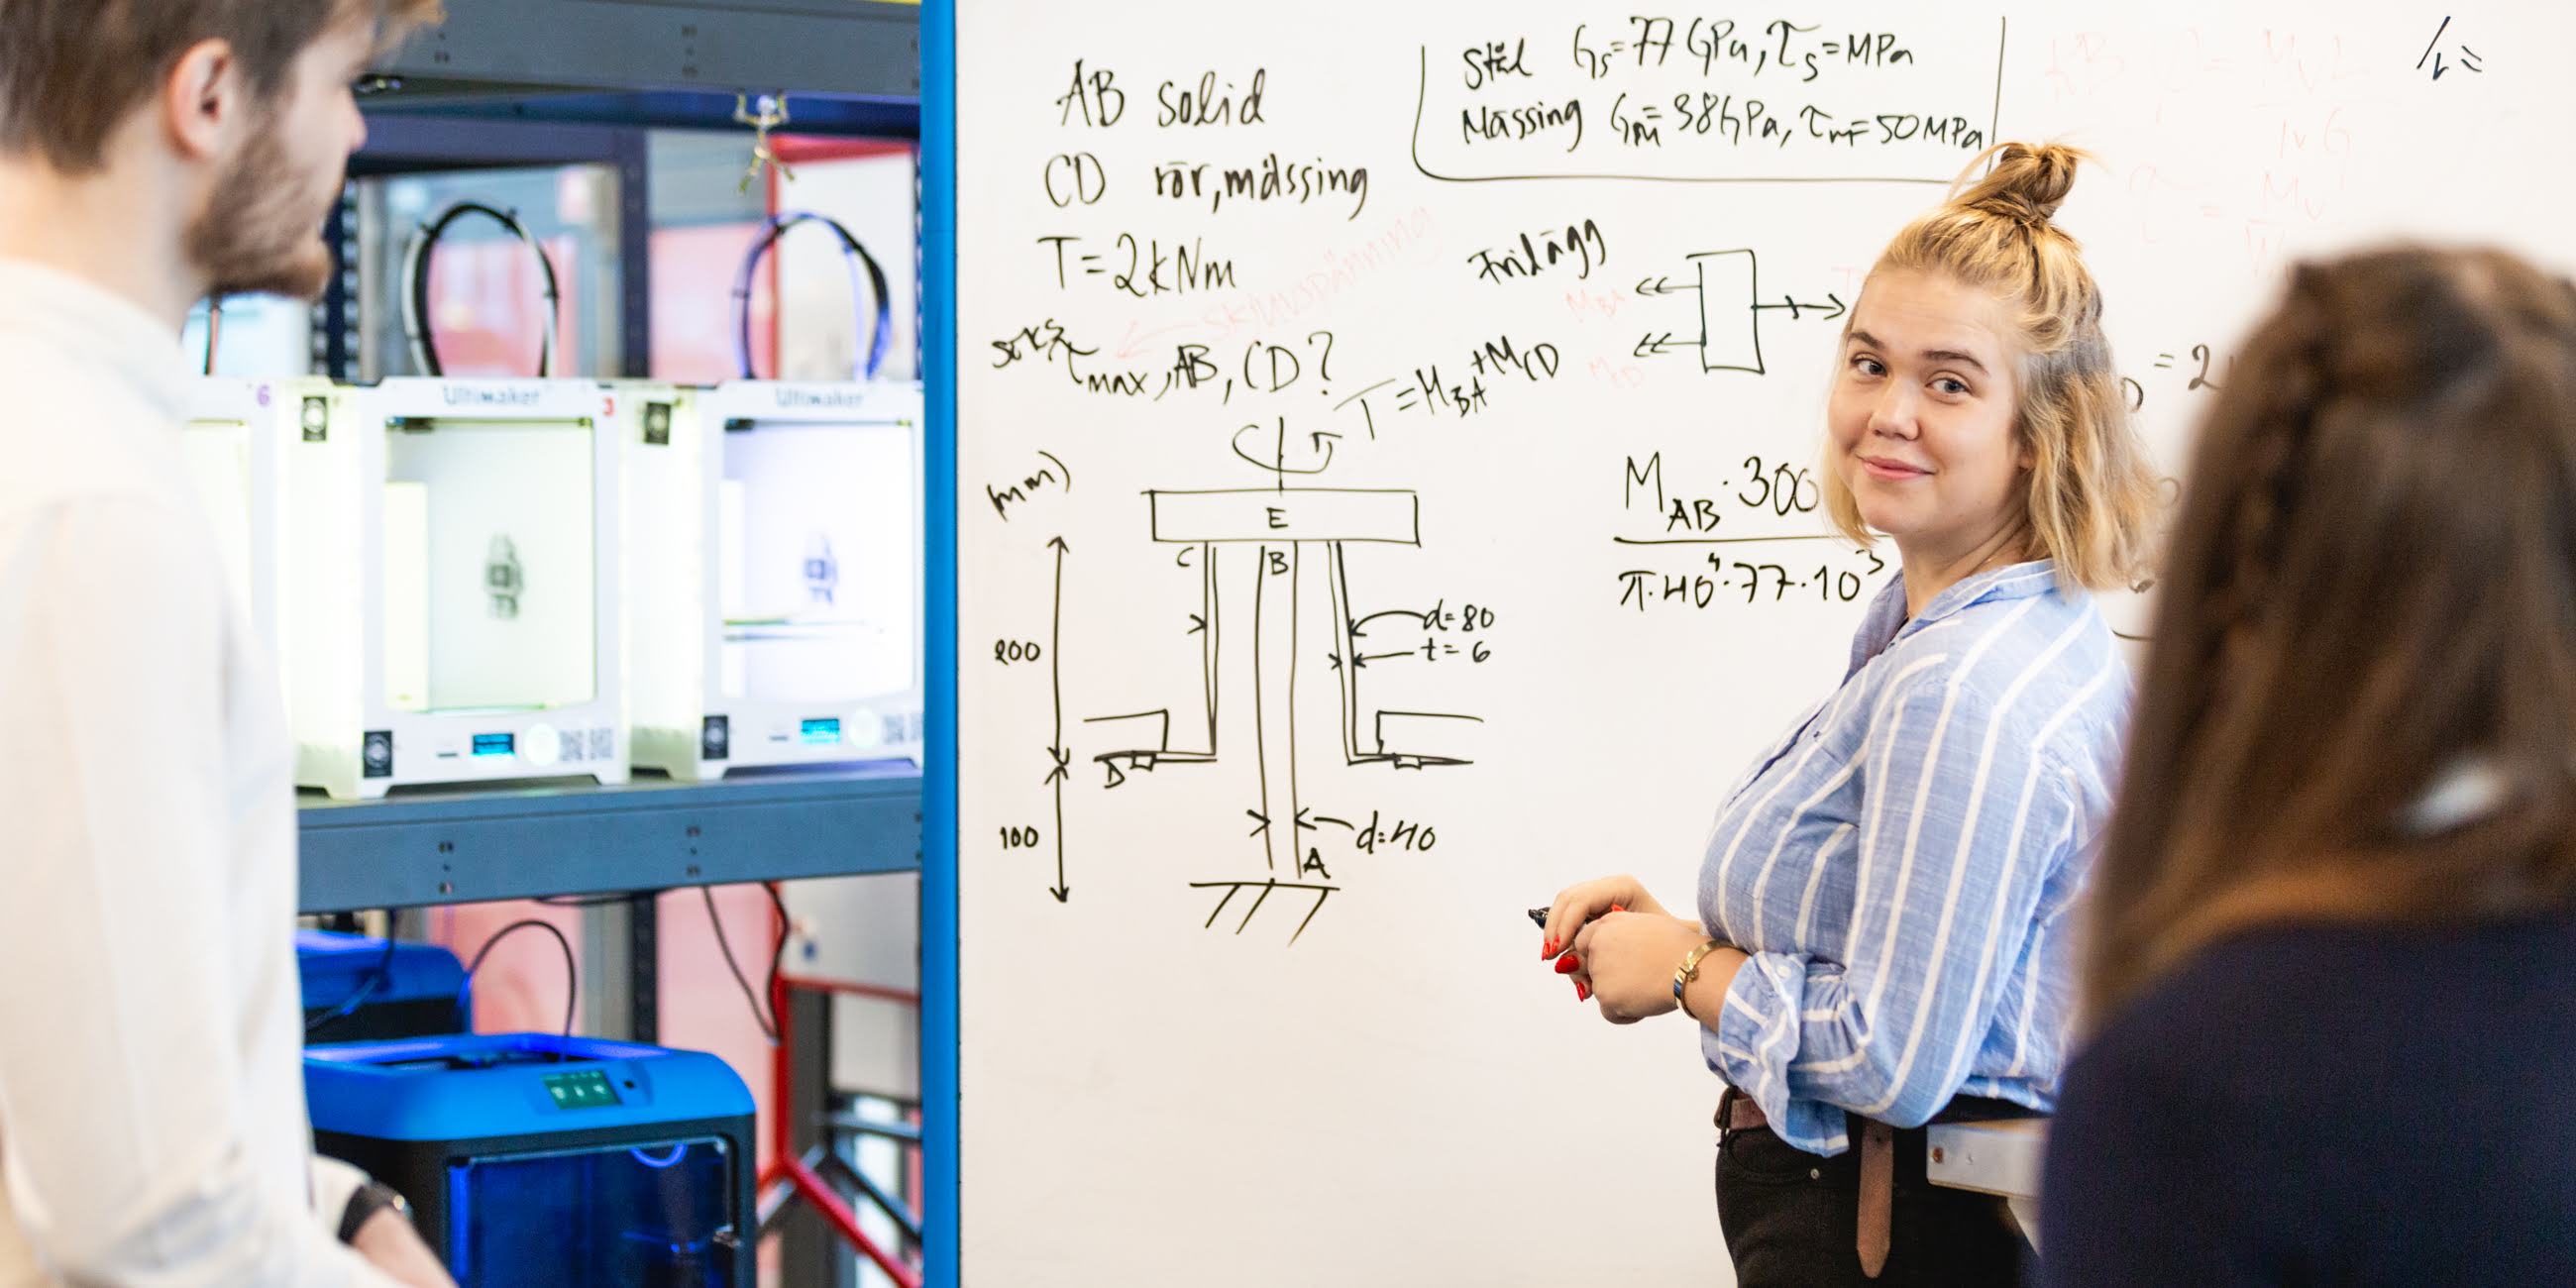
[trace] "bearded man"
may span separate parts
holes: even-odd
[[[229,292],[319,293],[334,267],[319,233],[364,134],[351,83],[394,39],[436,16],[434,0],[0,0],[0,500],[0,725],[12,744],[0,767],[0,1167],[0,1285],[447,1285],[395,1197],[312,1151],[301,1076],[301,1007],[291,936],[296,888],[291,743],[274,666],[230,584],[181,462],[179,436],[187,374],[177,335],[194,301]]]

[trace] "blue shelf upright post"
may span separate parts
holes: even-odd
[[[955,0],[926,0],[921,13],[922,326],[927,426],[926,568],[927,577],[922,932],[925,955],[922,1010],[927,1238],[924,1245],[928,1288],[958,1288],[960,1281],[960,1078],[957,613],[957,493],[958,402],[956,377],[957,193],[957,65]]]

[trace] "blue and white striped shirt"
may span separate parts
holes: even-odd
[[[2073,993],[2070,912],[2108,807],[2130,696],[2126,667],[2089,594],[2061,592],[2047,560],[1980,573],[1945,590],[1909,622],[1901,577],[1889,581],[1859,626],[1844,683],[1760,758],[1721,806],[1701,873],[1700,914],[1710,933],[1750,953],[1702,1045],[1711,1068],[1758,1103],[1785,1141],[1826,1156],[1848,1148],[1845,1110],[1900,1126],[1924,1124],[1960,1093],[2049,1109],[2064,1061]]]

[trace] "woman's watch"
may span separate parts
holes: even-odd
[[[408,1222],[412,1217],[412,1209],[400,1193],[379,1181],[371,1180],[354,1192],[345,1207],[337,1238],[344,1244],[352,1243],[362,1227],[378,1213],[389,1208],[398,1213]]]
[[[1711,951],[1725,946],[1722,940],[1711,937],[1689,953],[1674,974],[1672,990],[1677,1007],[1687,1015],[1689,1013],[1684,994],[1686,986],[1697,979],[1701,962]]]

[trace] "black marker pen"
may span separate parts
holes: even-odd
[[[1533,908],[1527,910],[1528,914],[1532,921],[1544,929],[1547,923],[1551,910],[1550,908]],[[1613,913],[1626,912],[1624,905],[1612,904],[1609,911]]]

